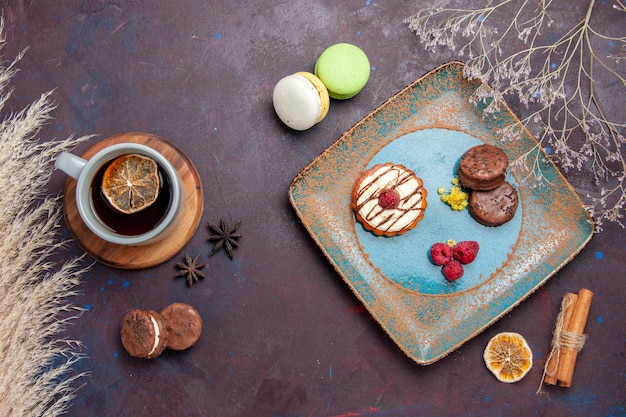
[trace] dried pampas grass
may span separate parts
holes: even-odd
[[[86,269],[81,266],[82,258],[61,261],[63,244],[56,239],[62,211],[61,198],[44,195],[52,170],[52,161],[60,151],[69,150],[85,138],[37,143],[35,138],[44,124],[50,120],[50,113],[54,107],[47,92],[18,114],[7,114],[5,106],[11,95],[9,84],[16,71],[15,66],[21,55],[10,63],[0,62],[0,337],[0,416],[56,416],[66,412],[74,395],[76,380],[84,375],[72,371],[73,364],[81,358],[79,342],[60,337],[67,323],[80,315],[80,309],[70,304],[71,298],[77,295],[77,287]],[[4,46],[4,39],[0,39],[0,49]],[[0,20],[0,38],[3,25]]]

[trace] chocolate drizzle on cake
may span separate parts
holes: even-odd
[[[423,216],[426,205],[426,191],[423,186],[423,182],[411,171],[401,165],[385,164],[376,166],[365,172],[355,186],[353,194],[353,206],[358,218],[370,230],[377,234],[392,235],[402,233],[414,227]],[[379,203],[380,194],[390,190],[395,191],[399,197],[399,201],[396,207],[390,208],[384,208]]]

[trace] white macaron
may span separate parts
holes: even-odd
[[[297,72],[281,79],[276,85],[273,92],[273,103],[276,113],[283,123],[292,129],[300,131],[306,130],[323,120],[328,112],[330,102],[328,91],[320,79],[311,73],[305,72]]]

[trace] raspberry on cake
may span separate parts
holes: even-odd
[[[378,200],[378,204],[384,209],[393,209],[397,208],[400,201],[400,198],[398,192],[394,190],[383,190],[380,194]]]
[[[351,202],[357,218],[365,228],[380,236],[393,236],[402,234],[415,227],[423,217],[427,204],[426,200],[427,192],[423,185],[423,181],[403,165],[387,163],[376,165],[363,173],[356,181],[353,189]]]

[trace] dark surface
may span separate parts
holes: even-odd
[[[7,61],[25,47],[31,47],[19,65],[11,109],[21,109],[44,92],[54,89],[55,120],[40,133],[42,140],[97,134],[101,138],[127,131],[147,131],[167,138],[192,158],[204,183],[205,212],[199,229],[184,251],[206,263],[205,278],[188,288],[185,279],[173,279],[182,254],[156,268],[128,272],[95,264],[81,286],[83,296],[71,301],[88,309],[67,332],[70,337],[82,340],[87,358],[76,364],[76,372],[89,371],[68,414],[72,416],[528,416],[625,416],[624,269],[623,228],[608,224],[583,251],[534,294],[484,332],[432,366],[419,366],[407,358],[359,303],[300,224],[286,197],[290,182],[304,167],[355,123],[409,83],[436,66],[454,58],[448,51],[438,56],[427,54],[402,20],[417,11],[420,2],[390,1],[84,1],[80,0],[4,1],[6,48],[2,51]],[[272,110],[271,95],[274,84],[286,74],[313,69],[316,57],[328,46],[340,40],[357,44],[367,53],[374,70],[367,86],[356,98],[343,102],[333,101],[327,119],[309,131],[298,133],[283,127]],[[205,324],[200,342],[188,351],[169,351],[152,361],[132,358],[124,351],[119,338],[120,317],[131,308],[159,310],[173,302],[186,302],[198,308]],[[572,388],[544,387],[545,395],[536,395],[561,298],[566,291],[576,292],[584,286],[595,293],[586,331],[590,336],[578,359]],[[534,367],[524,380],[512,385],[499,383],[483,365],[482,352],[490,337],[501,331],[517,331],[526,337],[535,354]],[[231,222],[242,218],[240,247],[231,261],[223,251],[210,258],[207,223],[217,224],[222,217]],[[618,18],[608,1],[598,3],[597,17],[615,25]],[[623,96],[604,94],[608,108],[623,112]],[[55,172],[49,193],[59,194],[66,176]],[[574,184],[583,196],[591,183],[577,175]],[[78,256],[82,251],[72,242],[71,253]],[[78,152],[93,144],[97,138],[80,146]]]

